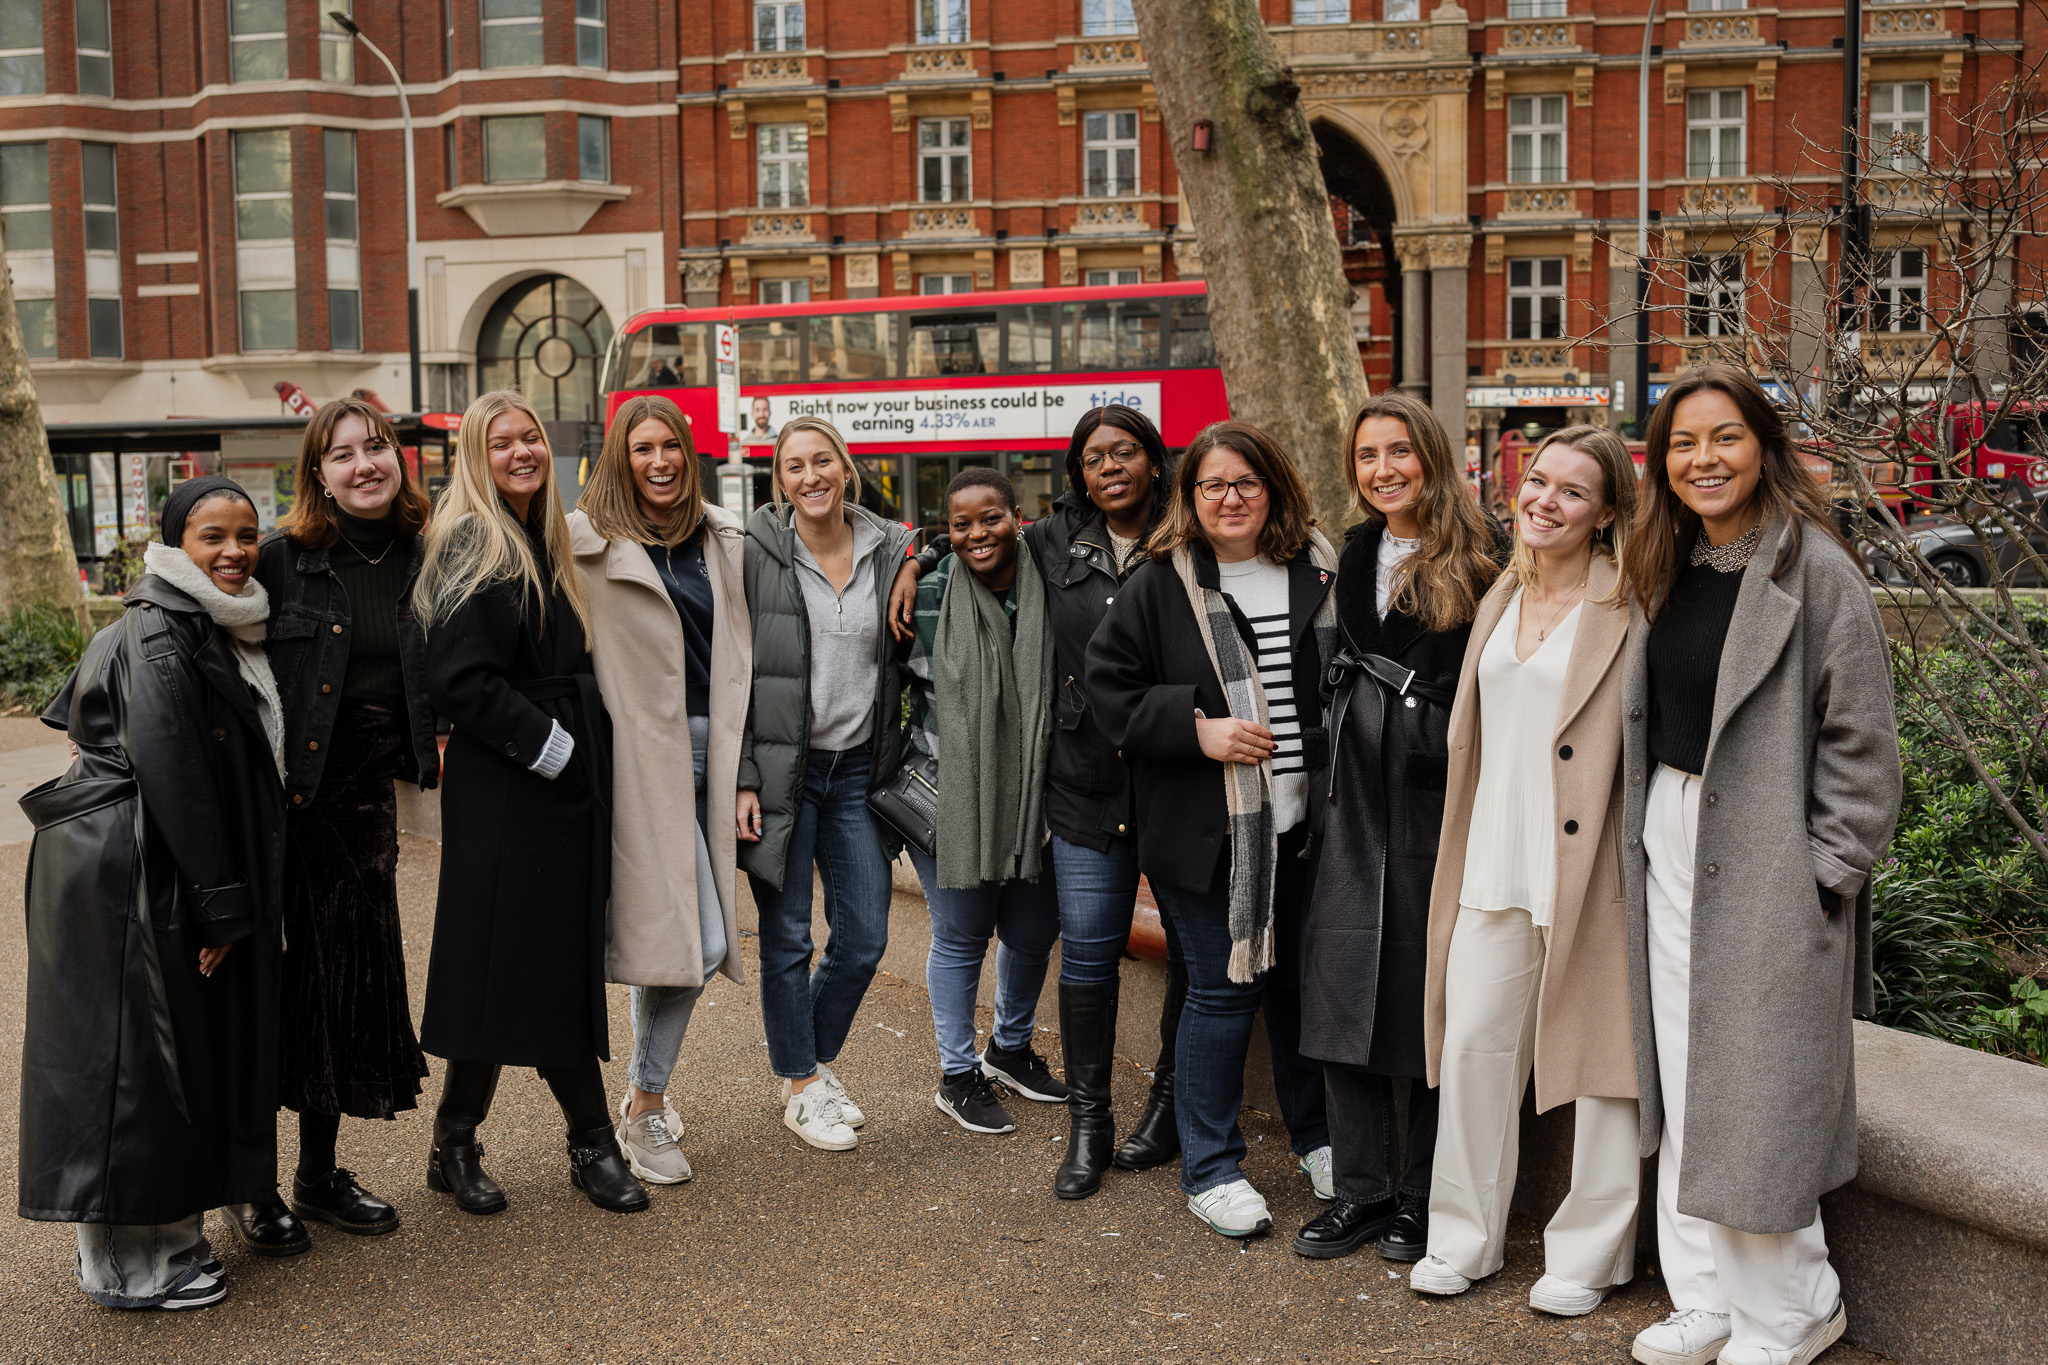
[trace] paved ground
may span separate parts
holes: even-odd
[[[753,988],[719,980],[698,1012],[673,1092],[697,1179],[655,1193],[651,1211],[630,1217],[598,1211],[568,1184],[557,1112],[532,1073],[508,1074],[486,1134],[491,1166],[513,1206],[495,1219],[464,1216],[423,1184],[428,1115],[343,1126],[341,1159],[402,1210],[405,1226],[385,1239],[355,1239],[321,1229],[310,1254],[277,1263],[246,1255],[209,1219],[233,1292],[223,1305],[188,1315],[104,1311],[76,1292],[69,1228],[0,1221],[0,1362],[566,1362],[1115,1361],[1624,1362],[1632,1333],[1669,1310],[1654,1280],[1640,1280],[1591,1317],[1566,1323],[1532,1314],[1525,1293],[1539,1271],[1535,1226],[1514,1228],[1508,1270],[1457,1301],[1421,1301],[1375,1256],[1311,1263],[1293,1255],[1283,1234],[1240,1247],[1194,1224],[1176,1187],[1176,1169],[1114,1175],[1096,1199],[1062,1204],[1049,1191],[1065,1128],[1063,1110],[1018,1102],[1019,1132],[998,1139],[964,1134],[933,1108],[934,1054],[920,969],[922,903],[897,896],[890,957],[860,1016],[840,1069],[871,1117],[857,1151],[817,1154],[781,1128]],[[0,1095],[17,1094],[23,946],[19,897],[26,847],[0,845]],[[1250,1171],[1288,1234],[1315,1210],[1275,1119],[1249,1114]],[[416,1010],[422,995],[438,848],[407,836],[400,872]],[[614,990],[612,1081],[622,1085],[627,1036],[623,992]],[[1118,1071],[1118,1106],[1127,1125],[1140,1105],[1143,1074],[1129,1065]],[[0,1124],[0,1170],[13,1167],[14,1124]],[[1879,1359],[1837,1347],[1829,1365]],[[288,1165],[294,1135],[288,1115],[279,1130]]]

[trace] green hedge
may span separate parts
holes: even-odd
[[[0,709],[40,713],[54,697],[76,665],[90,637],[90,631],[70,612],[42,609],[17,608],[0,619]]]

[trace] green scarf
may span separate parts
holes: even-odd
[[[1046,827],[1044,813],[1052,706],[1052,642],[1043,583],[1028,549],[1020,544],[1015,586],[1017,608],[1014,635],[1002,602],[962,563],[955,564],[941,609],[931,660],[936,733],[941,761],[941,798],[936,839],[938,885],[963,890],[1039,878]]]

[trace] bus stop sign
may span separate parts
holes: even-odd
[[[727,433],[737,433],[741,430],[740,407],[740,385],[737,367],[737,344],[736,327],[731,324],[715,324],[713,328],[719,422],[718,430]]]

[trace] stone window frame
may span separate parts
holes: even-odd
[[[1506,263],[1507,339],[1518,341],[1556,340],[1564,336],[1564,311],[1570,275],[1568,258],[1562,256],[1511,257]],[[1555,299],[1555,331],[1544,331],[1543,303]],[[1527,314],[1521,325],[1527,330],[1517,331],[1516,306],[1517,302],[1527,302]],[[1544,280],[1544,267],[1555,264],[1557,279],[1554,285]],[[1527,278],[1524,283],[1516,283],[1518,268],[1526,268]]]
[[[1510,184],[1561,184],[1569,179],[1569,93],[1560,91],[1509,95],[1506,101],[1508,132],[1508,180]],[[1529,145],[1529,175],[1517,176],[1514,154],[1518,141]],[[1557,160],[1554,166],[1544,162],[1539,154],[1545,140],[1555,137]],[[1556,101],[1555,121],[1538,117],[1545,112],[1542,106],[1549,101]],[[1530,114],[1529,120],[1519,125],[1515,122],[1518,106],[1526,107]]]
[[[1722,338],[1741,336],[1746,329],[1746,298],[1749,285],[1743,250],[1724,252],[1699,252],[1686,256],[1686,277],[1685,334],[1689,336]]]
[[[972,200],[974,174],[971,117],[967,115],[944,115],[917,119],[917,203],[966,203]],[[931,176],[935,169],[938,181],[935,194]],[[935,134],[938,141],[928,141]]]
[[[1081,116],[1083,155],[1083,195],[1090,198],[1126,198],[1139,194],[1142,181],[1141,112],[1138,108],[1083,109]],[[1120,152],[1129,152],[1129,178],[1115,169]],[[1118,120],[1129,119],[1129,135],[1118,132]],[[1098,119],[1106,131],[1098,137],[1092,133]],[[1104,173],[1099,177],[1094,170],[1099,156]]]
[[[808,179],[808,149],[809,127],[805,121],[755,123],[756,206],[763,208],[800,208],[809,206]],[[784,183],[772,193],[768,188],[771,168],[784,172],[776,178]]]
[[[807,17],[805,0],[754,0],[752,34],[755,51],[802,51],[807,37]],[[796,20],[793,26],[789,22],[792,14]],[[770,21],[764,28],[764,19]]]
[[[1686,175],[1688,179],[1741,177],[1746,172],[1749,101],[1749,87],[1738,85],[1686,90]],[[1736,134],[1738,151],[1732,165],[1725,156],[1727,133],[1732,130]],[[1739,112],[1732,116],[1725,111],[1728,96],[1734,96],[1740,106]],[[1695,151],[1700,134],[1705,134],[1706,157],[1702,159]],[[1696,101],[1705,101],[1705,114],[1695,113]]]
[[[1867,163],[1872,171],[1911,174],[1927,171],[1932,102],[1932,82],[1920,80],[1872,81],[1869,86],[1869,126]],[[1914,110],[1899,107],[1908,93],[1915,90],[1919,93],[1920,109]],[[1890,97],[1884,102],[1891,107],[1880,110],[1880,93]],[[1895,145],[1902,138],[1917,138],[1917,142]]]

